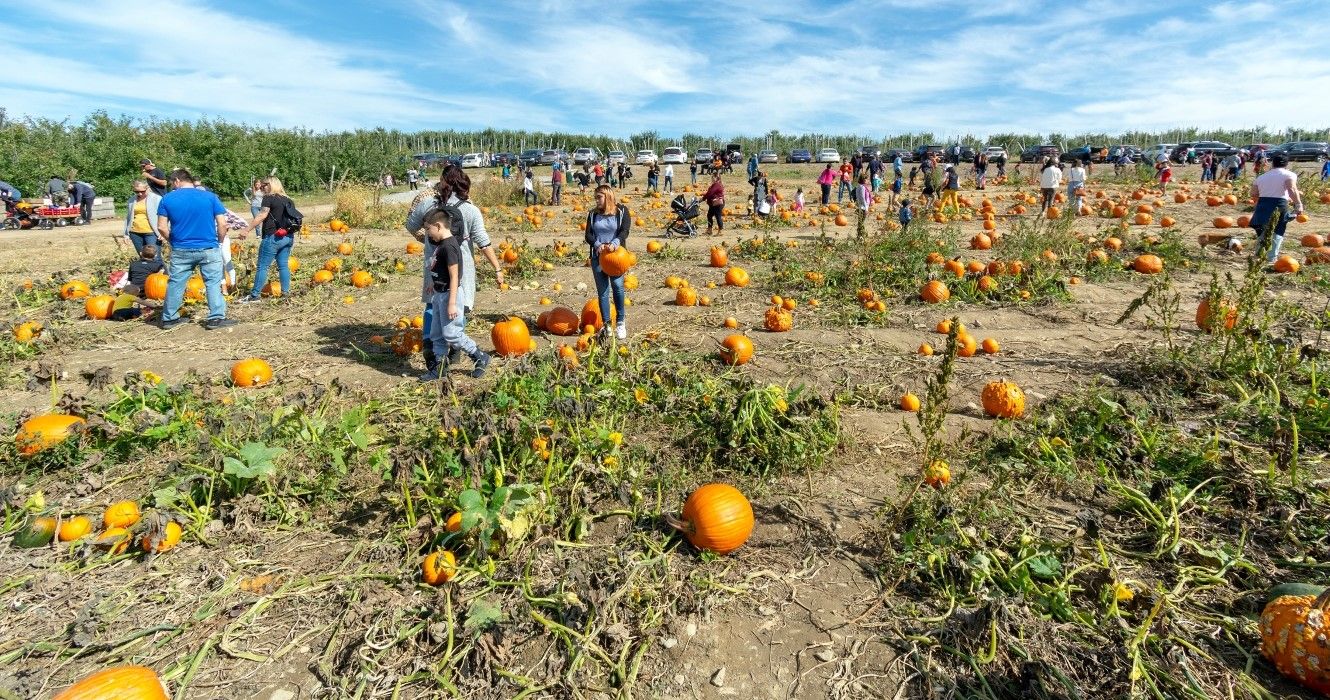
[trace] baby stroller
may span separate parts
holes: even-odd
[[[29,229],[36,228],[39,222],[33,211],[33,205],[25,202],[12,202],[4,199],[4,211],[3,228],[9,230]]]
[[[671,201],[671,209],[676,216],[666,227],[666,237],[670,238],[677,234],[684,237],[697,237],[698,232],[692,221],[700,215],[700,199],[695,196],[687,198],[681,193]]]

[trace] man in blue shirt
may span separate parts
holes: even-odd
[[[209,313],[204,325],[209,330],[235,325],[235,321],[226,318],[226,303],[221,290],[224,263],[220,243],[227,233],[226,210],[215,194],[194,186],[194,178],[188,170],[180,168],[169,174],[173,190],[162,198],[158,206],[158,226],[160,238],[171,246],[168,287],[160,326],[165,331],[188,321],[179,315],[187,283],[195,268],[199,270],[204,281]]]

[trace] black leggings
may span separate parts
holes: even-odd
[[[829,204],[830,195],[831,187],[829,184],[821,184],[821,202],[824,207]]]
[[[712,226],[713,218],[715,223],[715,227],[720,230],[723,230],[723,205],[709,205],[707,215],[708,229]]]

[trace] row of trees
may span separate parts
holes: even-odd
[[[836,148],[844,154],[868,144],[884,147],[911,147],[931,143],[1005,146],[1010,152],[1035,143],[1053,143],[1067,149],[1088,143],[1098,145],[1125,143],[1147,146],[1153,143],[1211,139],[1235,143],[1277,143],[1287,140],[1330,140],[1330,129],[1269,131],[1264,128],[1239,131],[1181,129],[1164,132],[1133,132],[1122,134],[996,134],[985,140],[971,135],[946,136],[927,132],[893,135],[782,134],[776,130],[760,136],[725,137],[690,133],[671,139],[650,130],[623,139],[603,135],[511,130],[405,132],[381,129],[336,133],[318,133],[304,129],[265,128],[206,119],[195,121],[115,118],[98,111],[77,124],[38,118],[9,119],[0,107],[0,178],[28,193],[36,193],[51,175],[73,176],[91,183],[104,195],[124,196],[139,173],[138,161],[146,156],[165,169],[184,166],[223,196],[239,196],[254,178],[275,171],[291,191],[307,191],[344,180],[370,182],[389,172],[401,177],[415,153],[518,152],[525,148],[559,147],[570,151],[586,145],[603,152],[679,145],[692,152],[701,147],[722,148],[729,143],[739,143],[747,153],[769,147],[783,154],[794,148]]]

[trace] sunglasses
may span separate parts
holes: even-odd
[[[146,194],[147,190],[135,190],[133,191],[137,194]]]

